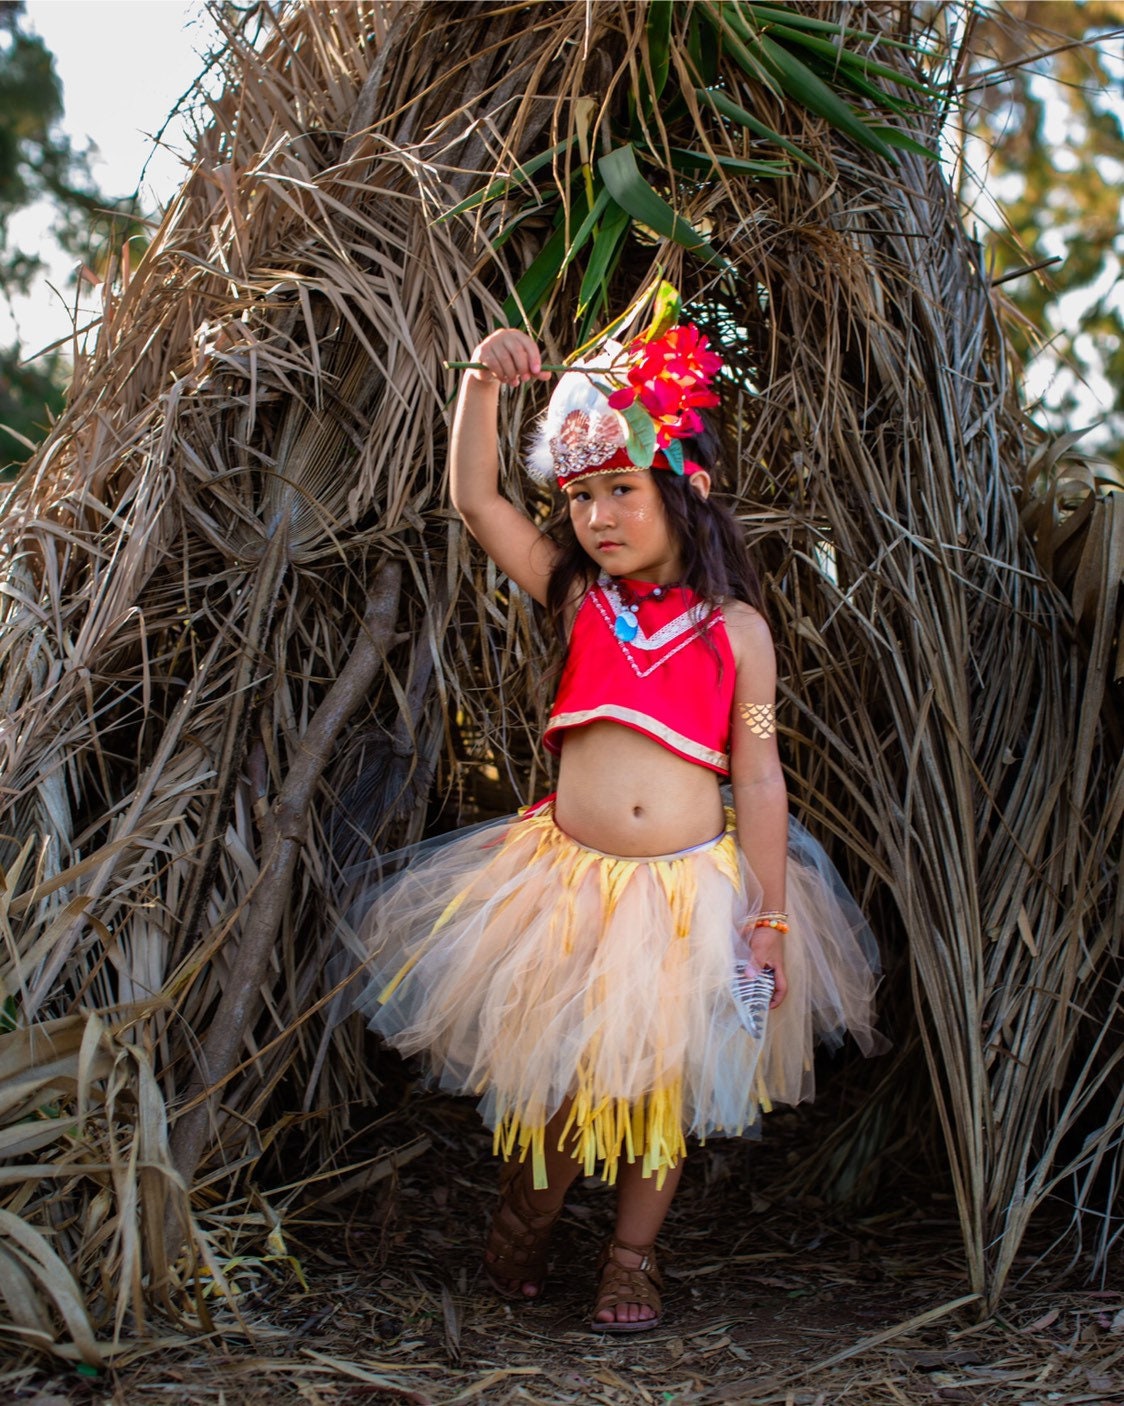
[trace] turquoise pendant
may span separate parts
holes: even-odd
[[[624,642],[631,642],[637,634],[639,629],[637,615],[634,607],[627,607],[616,619],[614,625],[615,637]]]

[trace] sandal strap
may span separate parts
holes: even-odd
[[[534,1206],[528,1199],[522,1163],[507,1163],[501,1175],[499,1204],[493,1216],[485,1248],[491,1257],[487,1262],[488,1271],[494,1277],[506,1280],[524,1279],[535,1280],[545,1277],[547,1248],[552,1231],[563,1209],[562,1203],[556,1209],[543,1211]]]
[[[606,1242],[598,1258],[597,1267],[600,1279],[594,1314],[627,1303],[651,1308],[658,1317],[662,1309],[661,1291],[663,1282],[655,1260],[654,1243],[642,1246],[633,1245],[614,1237]],[[640,1256],[640,1263],[634,1266],[622,1264],[614,1255],[618,1249]]]

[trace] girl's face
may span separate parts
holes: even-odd
[[[667,584],[678,580],[681,573],[681,557],[678,542],[673,539],[657,485],[650,470],[632,470],[590,476],[567,485],[563,490],[569,502],[570,519],[580,546],[598,567],[609,574]]]

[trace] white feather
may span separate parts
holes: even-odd
[[[612,415],[621,420],[622,432],[627,432],[623,419],[609,407],[606,395],[584,371],[568,371],[560,377],[553,391],[547,410],[539,419],[528,440],[525,458],[526,471],[530,477],[541,484],[552,486],[558,479],[551,442],[558,434],[565,418],[573,410],[585,410],[593,420],[594,415]],[[607,371],[622,358],[623,349],[619,343],[608,339],[580,362],[584,368]]]

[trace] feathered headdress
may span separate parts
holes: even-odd
[[[681,441],[702,431],[703,423],[698,410],[720,404],[710,384],[724,363],[694,324],[684,323],[666,327],[658,336],[656,326],[624,347],[611,340],[604,341],[582,365],[563,374],[534,433],[527,455],[528,472],[536,481],[561,487],[577,478],[631,468],[664,468],[683,475],[699,470],[699,465],[685,458]]]

